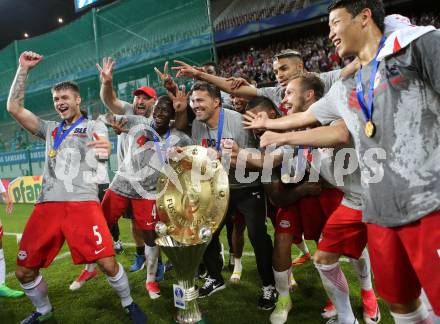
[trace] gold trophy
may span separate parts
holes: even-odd
[[[174,317],[175,323],[206,323],[203,319],[197,303],[198,291],[195,287],[195,279],[196,271],[212,235],[218,228],[226,214],[229,200],[229,187],[228,176],[219,160],[213,160],[208,155],[208,149],[200,146],[188,146],[178,153],[179,157],[171,158],[158,179],[157,190],[159,197],[156,203],[160,221],[156,224],[156,232],[158,236],[156,243],[173,263],[176,272],[178,285],[173,285],[174,301],[177,312]]]

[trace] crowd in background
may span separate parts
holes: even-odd
[[[235,76],[237,77],[245,75],[251,80],[255,80],[258,86],[265,86],[273,84],[275,81],[272,65],[274,55],[283,49],[290,48],[294,49],[302,53],[307,71],[322,72],[333,70],[345,66],[345,62],[340,59],[326,36],[318,36],[313,37],[303,38],[290,41],[273,43],[261,48],[252,47],[248,50],[239,52],[225,57],[221,57],[219,61],[220,67],[224,76]]]

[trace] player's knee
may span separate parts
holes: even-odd
[[[108,258],[104,258],[97,261],[96,262],[101,270],[104,274],[110,277],[114,277],[118,272],[119,268],[118,263],[117,263],[115,258],[113,257],[106,257]]]
[[[414,312],[420,307],[421,303],[420,299],[416,299],[405,304],[401,304],[387,303],[391,312],[398,314],[405,314]]]
[[[277,233],[275,236],[275,249],[279,251],[290,250],[292,243],[292,237],[290,234],[282,233]]]
[[[313,256],[315,264],[317,264],[330,265],[335,263],[338,262],[340,256],[338,254],[326,252],[318,250],[317,250]]]
[[[33,281],[37,277],[38,273],[38,271],[20,266],[17,266],[16,270],[15,271],[16,278],[22,283],[27,283]]]

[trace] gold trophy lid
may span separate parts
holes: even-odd
[[[183,148],[183,152],[177,154],[176,158],[170,159],[169,166],[172,170],[164,169],[158,180],[157,187],[158,198],[156,204],[160,221],[155,228],[159,236],[169,235],[179,243],[190,245],[206,242],[218,228],[226,214],[229,200],[229,187],[228,176],[219,160],[213,160],[208,155],[208,149],[200,146],[188,146]],[[169,176],[170,171],[175,172],[174,176]]]

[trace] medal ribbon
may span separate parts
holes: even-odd
[[[365,96],[362,84],[362,65],[358,73],[356,81],[356,90],[357,98],[367,122],[372,120],[373,110],[374,86],[375,79],[379,65],[379,61],[377,61],[377,57],[379,53],[383,47],[385,43],[386,38],[387,37],[383,36],[380,42],[378,50],[373,60],[369,83],[368,96],[368,103],[365,102]]]
[[[159,159],[161,163],[161,164],[165,164],[165,159],[164,155],[166,155],[166,153],[167,150],[170,146],[170,133],[171,131],[169,127],[164,138],[166,139],[165,145],[162,149],[161,147],[160,142],[160,137],[157,136],[153,133],[154,142]],[[155,126],[153,122],[152,126],[154,130],[155,128]],[[163,148],[165,152],[165,154],[162,154],[162,150]]]
[[[84,116],[82,116],[66,130],[62,133],[63,127],[64,129],[65,122],[64,120],[61,122],[57,130],[56,137],[55,135],[53,149],[56,151],[59,147],[63,141],[72,130],[76,127],[85,119]]]
[[[219,118],[218,129],[216,145],[216,150],[219,151],[220,151],[220,147],[222,136],[224,121],[224,109],[222,108],[220,108],[220,114]],[[210,133],[209,128],[205,123],[207,130],[208,136],[211,143],[212,143],[212,139]]]

